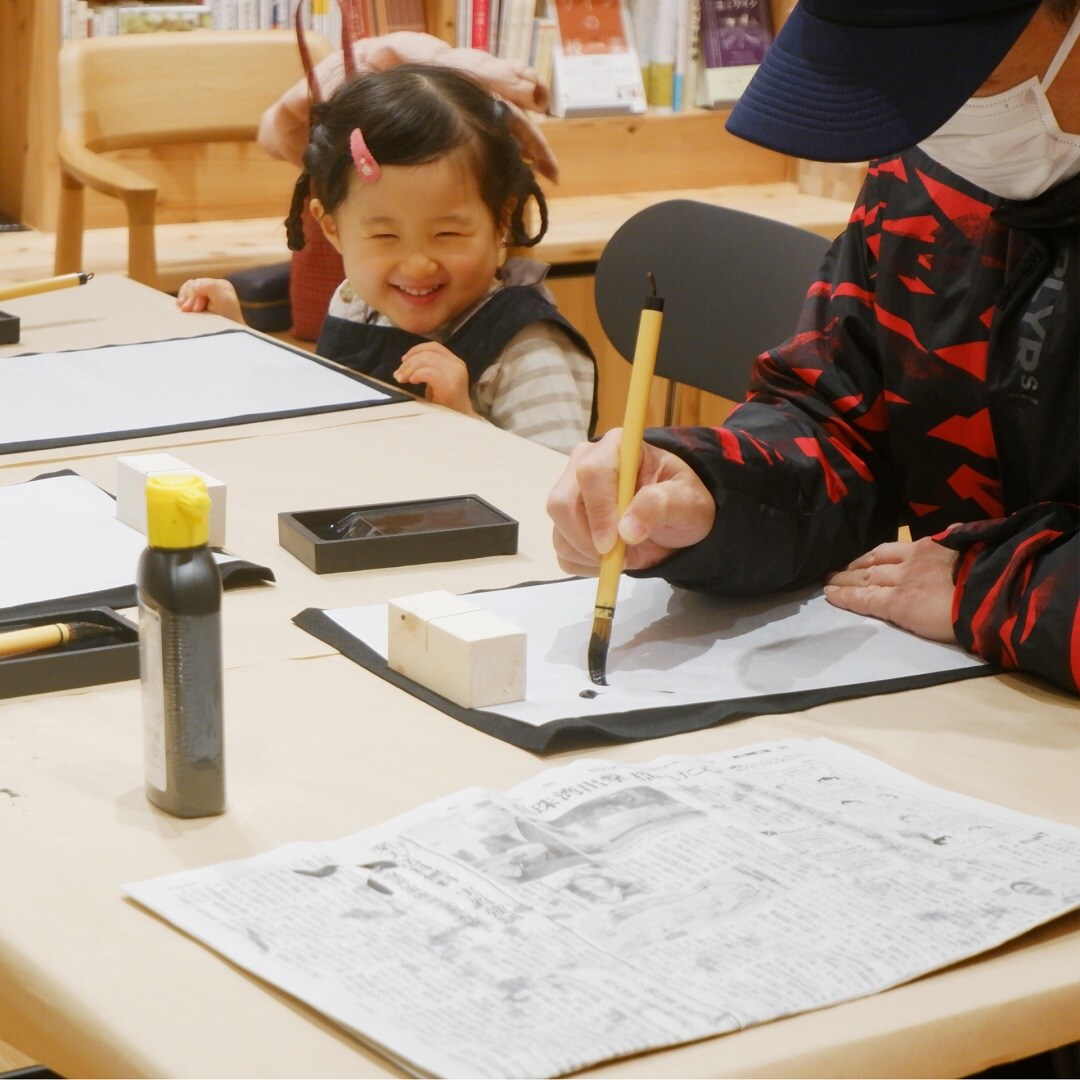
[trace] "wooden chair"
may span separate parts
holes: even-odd
[[[600,257],[595,276],[595,301],[602,328],[616,350],[628,361],[633,357],[642,302],[648,293],[647,274],[652,273],[665,306],[655,374],[670,380],[664,424],[677,420],[679,384],[693,387],[739,402],[745,397],[751,365],[758,354],[785,341],[794,332],[804,297],[830,241],[796,226],[725,207],[684,199],[672,199],[651,206],[630,217],[613,235]]]
[[[294,32],[272,31],[200,31],[127,35],[64,42],[59,54],[61,122],[59,141],[61,188],[55,255],[56,274],[82,270],[85,187],[123,201],[128,232],[128,276],[154,287],[175,288],[180,282],[164,282],[159,275],[155,245],[155,225],[159,220],[188,221],[222,218],[285,217],[298,168],[273,159],[255,143],[261,113],[304,73]],[[311,33],[307,39],[316,62],[332,50],[329,41]],[[224,143],[238,144],[231,157],[211,153]],[[245,265],[241,258],[232,266],[214,262],[215,275]],[[282,258],[287,255],[282,230]]]

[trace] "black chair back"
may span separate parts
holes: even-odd
[[[737,210],[686,199],[673,199],[651,206],[628,219],[611,237],[597,265],[594,298],[602,327],[615,349],[626,359],[632,361],[642,303],[649,291],[647,273],[654,274],[658,295],[665,299],[664,316],[655,374],[737,401],[744,399],[752,363],[759,353],[783,343],[794,333],[801,305],[830,241],[798,227]]]

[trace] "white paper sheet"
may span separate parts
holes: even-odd
[[[714,1035],[878,992],[984,951],[1080,906],[1080,830],[930,786],[829,740],[788,740],[702,756],[670,756],[635,766],[588,758],[547,772],[503,794],[472,788],[337,842],[291,844],[264,855],[125,886],[125,893],[237,964],[312,1006],[424,1076],[551,1077],[611,1058]]]
[[[11,357],[0,359],[0,446],[86,438],[129,431],[178,430],[213,421],[296,413],[328,407],[389,400],[389,395],[328,366],[242,330],[212,335],[76,351]]]
[[[471,602],[527,630],[526,700],[482,709],[535,727],[563,718],[800,692],[987,666],[957,647],[928,641],[887,624],[831,606],[818,588],[736,601],[675,589],[662,580],[622,578],[607,665],[608,687],[596,686],[589,681],[586,659],[596,593],[595,579],[577,579],[468,595]],[[326,615],[385,658],[387,654],[387,605],[327,610]]]
[[[106,591],[134,584],[138,560],[147,543],[145,535],[116,519],[116,501],[90,481],[78,475],[63,475],[0,487],[0,610],[54,599]],[[234,556],[214,554],[220,565],[238,561]]]

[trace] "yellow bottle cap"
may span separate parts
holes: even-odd
[[[146,483],[147,533],[150,546],[158,548],[179,549],[196,547],[207,543],[209,534],[209,515],[211,502],[204,480],[197,475],[179,472],[150,475]]]

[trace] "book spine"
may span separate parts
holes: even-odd
[[[426,16],[423,0],[386,0],[387,18],[388,29],[392,32],[405,30],[426,33]]]
[[[683,87],[683,100],[686,107],[696,102],[698,79],[700,48],[700,0],[688,0],[686,11],[685,65]]]
[[[503,58],[528,64],[530,58],[535,4],[534,0],[501,0],[497,56]]]
[[[681,112],[685,110],[687,98],[687,74],[691,67],[691,37],[690,28],[693,0],[678,0],[676,15],[675,53],[672,83],[672,112]]]
[[[510,59],[520,61],[525,64],[529,63],[531,52],[533,24],[536,12],[536,5],[535,0],[525,0],[518,8],[512,40]]]
[[[472,7],[471,0],[456,0],[455,11],[455,24],[456,44],[458,48],[468,47],[471,40]]]
[[[489,0],[472,0],[470,47],[486,51],[489,47]]]
[[[91,36],[91,14],[87,0],[77,0],[76,8],[73,23],[73,37],[77,39],[82,39]]]
[[[172,32],[213,28],[211,8],[204,4],[181,4],[177,5],[155,4],[122,4],[114,7],[111,20],[100,21],[95,27],[95,33],[133,34],[155,32]]]
[[[676,48],[678,9],[683,6],[684,0],[654,0],[649,44],[650,54],[647,68],[646,97],[648,104],[659,110],[671,111],[673,107],[673,86],[676,63]]]
[[[660,0],[628,0],[628,20],[630,31],[637,53],[641,70],[643,85],[648,89],[650,74],[650,61],[652,48],[651,37],[654,7]]]
[[[547,16],[537,16],[533,21],[532,40],[530,49],[529,62],[536,72],[537,80],[550,90],[552,81],[553,50],[556,31],[555,20]]]

